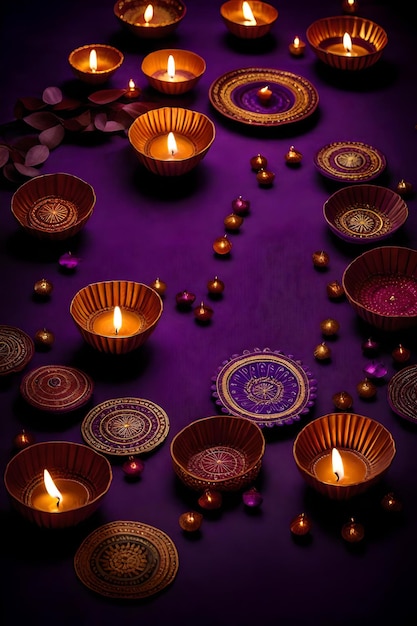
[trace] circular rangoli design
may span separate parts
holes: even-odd
[[[382,173],[386,166],[386,160],[384,155],[380,151],[373,147],[361,142],[334,142],[320,149],[314,158],[314,163],[321,173],[329,178],[337,180],[355,182],[361,182],[370,180]]]
[[[245,472],[247,465],[246,456],[240,449],[219,445],[214,447],[209,447],[190,457],[187,466],[188,471],[197,476],[201,479],[214,481],[232,478]]]
[[[334,225],[339,232],[346,237],[357,239],[373,239],[376,237],[381,238],[390,233],[393,226],[391,220],[386,214],[380,213],[376,207],[372,207],[368,205],[358,205],[353,207],[348,207],[334,217]]]
[[[394,412],[401,417],[417,424],[417,365],[412,365],[404,368],[395,374],[391,379],[388,385],[387,394],[389,404]]]
[[[303,366],[301,362],[278,351],[256,349],[252,351],[246,351],[241,355],[234,355],[220,366],[217,373],[213,378],[214,383],[212,387],[213,395],[222,412],[251,419],[261,426],[268,426],[290,424],[299,420],[301,415],[307,413],[315,401],[317,385],[310,371]]]
[[[73,367],[54,365],[38,367],[25,375],[21,382],[20,391],[24,399],[35,408],[54,413],[63,413],[75,410],[85,405],[91,397],[93,392],[93,381],[87,374]]]
[[[54,195],[50,195],[41,198],[33,204],[28,215],[28,225],[34,228],[48,232],[56,232],[64,230],[77,223],[78,215],[78,208],[76,204],[66,199]]]
[[[168,416],[162,408],[149,400],[140,398],[124,397],[103,402],[91,409],[84,419],[81,426],[82,435],[86,443],[100,452],[117,456],[138,454],[148,452],[160,445],[165,439],[168,434],[170,425]]]
[[[104,525],[92,532],[82,543],[75,554],[74,561],[75,572],[82,583],[91,590],[103,596],[122,599],[139,599],[148,597],[161,591],[173,581],[178,571],[179,561],[177,549],[171,538],[161,530],[139,522],[129,521],[116,521]]]
[[[359,301],[362,305],[371,311],[384,315],[392,316],[417,315],[417,280],[408,276],[394,275],[371,275],[358,286],[355,295],[355,300]]]
[[[34,352],[34,342],[25,332],[16,327],[5,325],[0,325],[0,376],[21,371],[29,363],[33,356]]]

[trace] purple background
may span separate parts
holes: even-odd
[[[216,139],[204,160],[186,177],[162,181],[141,168],[124,134],[90,137],[73,136],[51,153],[39,173],[66,172],[80,176],[94,187],[97,197],[95,212],[81,234],[71,241],[54,246],[32,240],[22,232],[9,209],[14,186],[2,180],[0,194],[1,323],[17,326],[32,336],[45,326],[55,333],[55,343],[49,352],[37,351],[28,368],[56,364],[80,367],[95,380],[91,405],[124,395],[146,398],[160,405],[170,417],[171,430],[163,445],[147,457],[140,482],[126,483],[120,463],[113,462],[114,481],[99,511],[83,525],[60,534],[30,526],[11,509],[4,485],[1,489],[3,624],[106,626],[111,624],[248,626],[253,624],[298,626],[307,622],[321,626],[374,624],[383,619],[402,626],[416,623],[415,599],[417,426],[394,415],[387,402],[387,382],[398,369],[390,354],[400,342],[412,351],[410,363],[417,362],[415,332],[385,336],[361,323],[347,302],[331,302],[326,295],[327,282],[341,279],[345,266],[366,248],[347,244],[331,234],[322,215],[323,202],[341,185],[319,174],[312,159],[321,147],[333,141],[361,141],[380,149],[387,158],[387,169],[375,183],[392,188],[403,178],[417,185],[415,30],[404,2],[361,0],[361,13],[386,29],[390,40],[379,63],[370,70],[351,75],[323,66],[308,47],[303,58],[292,57],[287,49],[296,34],[305,40],[305,30],[313,20],[342,12],[338,0],[275,2],[280,16],[266,40],[247,42],[229,36],[219,14],[221,2],[188,0],[186,16],[174,36],[166,40],[139,40],[124,31],[113,14],[113,1],[24,1],[3,6],[1,41],[2,51],[1,124],[12,121],[14,101],[23,96],[40,96],[49,85],[85,95],[87,89],[74,78],[67,58],[72,49],[90,43],[110,43],[123,51],[126,59],[107,87],[125,87],[131,77],[142,90],[141,100],[195,109],[209,115],[216,125]],[[319,383],[315,408],[296,425],[264,431],[267,442],[262,471],[256,485],[265,498],[258,512],[245,510],[240,494],[225,497],[221,512],[206,515],[199,536],[184,536],[177,522],[181,512],[198,507],[197,495],[182,487],[172,469],[169,448],[173,435],[191,421],[218,413],[211,395],[211,379],[224,359],[255,347],[281,350],[308,365]],[[306,486],[295,465],[292,452],[294,438],[307,421],[334,410],[332,395],[344,389],[354,397],[353,411],[381,421],[394,435],[398,453],[383,482],[358,501],[340,504],[323,499]],[[119,602],[94,595],[78,581],[73,568],[73,557],[82,540],[98,526],[114,520],[138,520],[167,532],[178,547],[180,566],[175,582],[159,595],[142,602]],[[85,345],[68,312],[73,294],[90,282],[119,279],[150,283],[158,276],[168,284],[160,325],[143,348],[125,357],[106,357]],[[212,82],[226,71],[253,66],[287,70],[308,78],[320,93],[317,113],[303,123],[275,129],[248,128],[221,117],[212,109],[207,95]],[[40,441],[63,440],[82,442],[80,425],[88,407],[68,416],[52,416],[34,411],[20,399],[19,385],[23,372],[0,380],[1,425],[0,450],[3,471],[12,454],[12,438],[24,427]],[[171,99],[149,89],[140,68],[143,57],[158,47],[190,49],[204,57],[208,69],[192,93]],[[360,346],[370,335],[380,342],[380,356],[389,370],[372,402],[361,399],[355,391],[368,361]],[[239,194],[251,201],[251,210],[239,233],[229,235],[234,247],[228,258],[215,258],[211,243],[224,233],[223,220]],[[207,328],[196,324],[192,314],[177,311],[174,294],[187,289],[212,305],[215,315]],[[330,316],[340,322],[340,333],[330,343],[333,357],[329,363],[316,362],[312,352],[322,340],[320,322]],[[416,198],[410,197],[408,223],[386,243],[417,247]],[[365,525],[366,538],[355,551],[340,538],[341,525],[353,514]],[[248,162],[257,152],[264,155],[276,177],[272,188],[260,188]],[[301,546],[290,537],[289,521],[304,510],[313,522],[311,540]],[[405,505],[400,516],[386,514],[380,506],[380,498],[392,489]],[[33,284],[44,276],[55,285],[49,301],[34,301]],[[72,274],[60,271],[57,258],[69,250],[83,260]],[[226,285],[222,300],[208,301],[206,285],[217,274]],[[311,254],[324,249],[331,255],[328,269],[320,272],[313,267]],[[290,169],[283,160],[291,144],[304,155],[300,168]]]

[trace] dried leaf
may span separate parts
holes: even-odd
[[[54,111],[69,111],[74,110],[80,107],[82,103],[78,100],[72,98],[68,98],[64,96],[62,100],[60,102],[53,106]]]
[[[107,104],[113,102],[117,100],[126,94],[126,89],[107,89],[105,90],[101,90],[93,93],[89,95],[88,99],[92,102],[96,104],[102,105]]]
[[[45,130],[54,126],[59,122],[59,118],[55,114],[48,112],[37,112],[29,115],[23,118],[28,125],[33,127],[39,130]]]
[[[2,167],[9,161],[10,155],[10,150],[7,146],[3,145],[0,145],[0,167]]]
[[[40,133],[39,138],[40,143],[45,145],[51,150],[57,147],[63,141],[65,134],[65,130],[63,126],[59,124]]]
[[[66,129],[73,132],[81,131],[88,127],[91,122],[91,115],[90,111],[86,111],[75,117],[65,120],[61,121]]]
[[[24,97],[18,99],[16,105],[19,104],[23,106],[26,110],[31,111],[37,111],[41,109],[45,108],[46,104],[41,99],[33,97]]]
[[[18,172],[24,176],[29,177],[34,177],[38,175],[39,175],[39,170],[33,167],[26,166],[18,163],[15,163],[15,167]]]
[[[39,165],[45,162],[49,155],[49,148],[45,145],[39,144],[33,147],[27,152],[25,160],[25,165],[29,167]]]
[[[62,101],[62,97],[63,97],[61,90],[57,87],[48,87],[43,91],[42,98],[45,103],[49,105],[55,105]]]

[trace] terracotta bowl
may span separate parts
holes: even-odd
[[[407,329],[417,325],[417,250],[395,246],[386,246],[369,250],[352,261],[345,270],[342,277],[342,283],[347,299],[356,313],[369,324],[384,331],[397,331]]]
[[[408,217],[408,206],[400,195],[390,189],[375,185],[362,184],[348,186],[340,189],[330,196],[323,206],[323,215],[331,231],[340,238],[351,243],[365,244],[378,242],[391,236],[404,224]]]
[[[69,63],[75,76],[84,82],[93,85],[98,85],[107,82],[121,66],[124,60],[124,56],[121,51],[112,46],[104,44],[89,44],[75,49],[70,54],[68,58]],[[97,52],[97,70],[92,72],[90,66],[90,54],[93,49]]]
[[[206,64],[203,58],[193,52],[185,50],[169,49],[157,50],[147,55],[142,62],[141,68],[151,86],[160,92],[172,95],[179,95],[187,92],[194,88],[206,70]],[[171,54],[175,62],[175,73],[176,79],[171,80],[162,78],[167,74],[168,59]]]
[[[148,111],[135,119],[128,131],[128,138],[141,164],[153,173],[162,176],[176,176],[185,174],[192,170],[205,157],[215,138],[215,125],[208,117],[201,113],[187,109],[175,107],[163,107]],[[185,144],[184,152],[178,154],[178,158],[171,159],[167,146],[167,137],[170,132],[174,133],[175,138]]]
[[[257,24],[245,24],[244,20],[241,0],[230,0],[221,5],[220,9],[220,13],[224,23],[229,31],[237,37],[245,39],[256,39],[264,36],[270,32],[271,28],[278,18],[278,11],[270,4],[256,0],[250,0],[249,5]]]
[[[130,352],[142,346],[155,330],[163,312],[163,303],[159,294],[152,288],[144,284],[131,281],[104,281],[90,284],[78,291],[72,300],[70,306],[70,313],[77,327],[85,341],[94,348],[104,353],[120,354]],[[99,325],[99,317],[104,314],[110,316],[118,305],[122,311],[122,316],[133,320],[134,329],[125,331],[123,324],[118,335],[111,328],[108,332]]]
[[[387,34],[382,27],[368,19],[347,15],[343,16],[336,16],[320,19],[314,22],[307,28],[306,35],[309,44],[319,60],[336,69],[357,71],[371,67],[379,60],[388,42]],[[350,35],[353,47],[352,54],[348,56],[339,50],[336,53],[336,48],[342,46],[343,37],[346,32]]]
[[[176,30],[186,14],[186,5],[180,0],[159,0],[155,3],[151,3],[147,0],[118,0],[114,6],[114,13],[116,17],[122,25],[124,27],[135,35],[142,38],[162,38],[172,34]],[[152,19],[146,24],[144,14],[149,4],[152,4],[154,11]]]
[[[219,491],[237,491],[253,483],[260,470],[265,448],[265,440],[261,430],[257,424],[245,418],[230,416],[215,416],[200,419],[191,423],[176,434],[172,441],[170,450],[174,471],[184,484],[194,490],[202,491],[208,487]]]
[[[96,510],[109,490],[112,480],[112,470],[109,461],[102,455],[85,445],[64,441],[53,441],[34,444],[18,452],[7,464],[4,476],[5,485],[13,506],[23,517],[41,527],[59,529],[74,526],[91,516]],[[56,486],[62,494],[62,500],[58,506],[56,499],[46,493],[44,481],[44,469],[47,469]]]
[[[11,205],[12,214],[27,233],[39,239],[48,240],[64,240],[74,236],[83,228],[92,215],[96,200],[95,192],[91,185],[76,176],[66,173],[57,173],[42,175],[32,178],[21,185],[12,196]]]
[[[396,452],[395,443],[391,434],[381,423],[361,415],[350,413],[331,413],[318,418],[306,425],[296,437],[293,447],[293,455],[297,466],[306,483],[323,495],[335,500],[346,500],[363,493],[379,481],[391,465]],[[341,454],[346,476],[338,480],[332,465],[332,451],[333,447]]]

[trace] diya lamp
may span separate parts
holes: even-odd
[[[340,410],[347,410],[351,408],[353,404],[353,399],[351,395],[345,391],[340,391],[333,395],[332,400],[335,407]]]
[[[338,333],[338,332],[340,328],[340,324],[336,320],[329,318],[321,322],[320,326],[322,334],[326,336],[332,336]]]
[[[114,6],[114,13],[120,24],[136,36],[148,39],[160,39],[173,34],[185,16],[186,14],[186,5],[180,0],[159,0],[151,4],[145,0],[117,0]]]
[[[313,354],[316,359],[322,361],[326,361],[330,359],[331,357],[331,350],[328,345],[324,342],[323,342],[316,346],[316,347]]]
[[[194,88],[197,83],[206,70],[206,64],[203,58],[197,54],[188,50],[170,49],[162,49],[151,52],[144,58],[141,68],[151,86],[159,92],[170,95],[179,95],[187,92]]]
[[[368,338],[367,340],[362,343],[362,350],[365,354],[369,354],[374,353],[378,350],[379,346],[378,342],[377,342],[371,338]]]
[[[267,161],[266,157],[265,157],[258,153],[258,154],[250,159],[250,164],[252,169],[256,172],[267,167]]]
[[[136,99],[140,94],[140,90],[136,85],[133,79],[129,79],[128,86],[125,95],[126,98],[131,99]]]
[[[194,315],[196,319],[199,323],[205,324],[209,323],[214,313],[212,308],[204,304],[202,301],[194,310]]]
[[[377,386],[371,381],[366,376],[363,380],[358,383],[356,388],[359,396],[364,399],[368,399],[372,398],[376,395],[377,391]]]
[[[272,26],[278,17],[278,12],[272,5],[265,2],[258,1],[250,2],[238,0],[229,0],[221,5],[220,12],[222,18],[225,25],[230,32],[237,37],[245,39],[256,39],[264,36],[270,32]]]
[[[183,291],[176,294],[176,303],[178,307],[179,308],[183,310],[190,309],[194,302],[196,298],[195,294],[186,290]]]
[[[211,280],[207,283],[207,289],[210,294],[215,296],[219,296],[223,293],[225,286],[224,282],[221,280],[216,276]]]
[[[260,186],[264,187],[268,187],[272,186],[273,183],[275,178],[275,174],[272,171],[264,169],[262,169],[257,172],[256,177],[258,182]]]
[[[161,297],[165,294],[167,287],[166,283],[163,281],[158,277],[150,284],[150,287],[156,291]]]
[[[257,96],[259,100],[262,104],[267,104],[269,103],[271,99],[273,94],[271,89],[270,89],[268,85],[266,85],[258,90],[257,92]]]
[[[224,225],[227,231],[238,231],[242,225],[244,221],[244,218],[240,215],[235,214],[237,213],[234,213],[227,215],[224,220]]]
[[[403,179],[401,179],[396,188],[397,193],[401,196],[404,197],[410,196],[413,190],[412,184],[409,182],[407,182]]]
[[[213,249],[216,254],[224,256],[230,253],[232,248],[232,244],[228,238],[226,234],[218,238],[217,237],[213,243]]]
[[[203,520],[203,516],[201,513],[194,511],[190,511],[184,513],[180,515],[179,520],[179,524],[182,529],[187,532],[195,532],[199,530],[201,526]]]
[[[22,430],[19,434],[14,437],[13,441],[13,445],[16,450],[21,450],[35,443],[35,437],[30,433],[24,430]]]
[[[48,280],[44,278],[40,280],[36,281],[33,288],[34,290],[35,295],[44,298],[48,298],[51,294],[53,290],[53,284]]]
[[[285,156],[285,160],[288,165],[299,165],[301,162],[302,158],[302,154],[298,151],[296,150],[294,146],[291,146]]]
[[[337,281],[333,281],[329,283],[328,283],[326,287],[326,290],[328,298],[332,300],[340,300],[344,295],[345,294],[343,286]]]
[[[363,525],[356,521],[352,516],[349,521],[342,526],[341,533],[343,539],[349,543],[357,543],[363,540],[365,535],[365,531]]]
[[[136,479],[140,477],[144,469],[144,464],[142,460],[133,456],[129,456],[129,457],[122,465],[122,469],[124,473],[128,479]]]
[[[232,201],[232,209],[235,214],[242,217],[248,214],[250,209],[250,201],[247,200],[242,197],[243,196],[239,196],[233,200]]]
[[[53,332],[45,328],[44,328],[37,331],[34,336],[34,341],[37,347],[47,349],[51,347],[54,343],[55,339]]]
[[[397,513],[401,511],[403,507],[402,503],[398,498],[392,491],[384,495],[381,501],[381,505],[384,510],[388,512],[392,512]]]
[[[347,14],[353,14],[357,13],[358,9],[358,4],[357,0],[343,0],[342,5],[343,12]]]
[[[330,259],[328,253],[322,250],[320,251],[316,251],[312,254],[312,258],[313,264],[316,268],[322,269],[327,267],[329,264]]]
[[[399,344],[392,352],[392,357],[395,362],[400,363],[404,363],[408,361],[410,359],[411,353],[408,349]]]
[[[289,50],[292,56],[298,57],[303,56],[305,51],[306,45],[297,35],[289,46]]]
[[[290,530],[293,535],[298,537],[307,535],[310,531],[312,526],[311,521],[307,515],[304,512],[294,517],[290,524]]]
[[[263,501],[263,497],[260,493],[255,487],[251,487],[250,489],[243,492],[242,497],[243,502],[246,507],[252,508],[256,508],[261,505]]]
[[[124,55],[119,50],[112,46],[103,44],[90,44],[77,48],[71,52],[68,59],[74,73],[78,78],[84,82],[94,85],[102,84],[108,81],[122,64],[124,60]]]
[[[201,508],[208,510],[212,510],[219,509],[222,505],[223,500],[222,495],[219,491],[208,489],[206,489],[198,499],[198,503]]]

